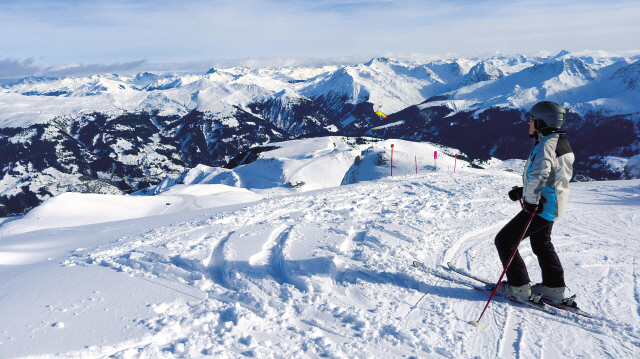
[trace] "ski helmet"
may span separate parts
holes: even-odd
[[[534,127],[538,130],[542,130],[548,128],[560,129],[564,121],[566,114],[565,109],[560,105],[554,102],[548,101],[543,101],[534,105],[529,111],[534,121]]]

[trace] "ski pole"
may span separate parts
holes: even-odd
[[[524,206],[522,198],[519,196],[518,195],[518,200],[520,204],[522,209],[524,209]]]
[[[475,326],[479,328],[483,327],[480,321],[489,305],[497,290],[502,280],[518,249],[520,243],[524,237],[537,211],[538,206],[537,204],[529,219],[515,247],[496,285],[479,318],[477,321],[471,321],[470,324]]]

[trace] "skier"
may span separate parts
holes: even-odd
[[[554,221],[563,215],[569,193],[569,182],[572,176],[574,155],[563,131],[559,131],[565,119],[565,109],[557,103],[547,101],[536,103],[530,110],[529,133],[530,137],[535,138],[535,145],[526,163],[523,175],[523,187],[515,187],[507,194],[512,201],[523,200],[524,209],[499,231],[495,239],[495,244],[504,267],[516,247],[518,241],[532,213],[536,212],[524,237],[529,237],[533,252],[537,257],[542,273],[542,282],[531,286],[525,263],[517,251],[506,273],[507,279],[500,284],[498,291],[527,300],[534,294],[541,294],[543,298],[561,303],[565,296],[564,271],[550,238]]]

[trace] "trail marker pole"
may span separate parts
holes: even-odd
[[[434,170],[437,174],[437,151],[438,150],[434,151],[434,166],[435,170]]]
[[[457,154],[455,155],[454,166],[454,171],[455,173],[457,162]]]
[[[418,173],[417,160],[417,156],[415,156],[415,161],[416,171],[416,175]]]
[[[393,175],[393,154],[394,146],[395,145],[391,144],[391,178]]]

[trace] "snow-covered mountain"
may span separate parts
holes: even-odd
[[[566,126],[570,141],[577,156],[575,178],[579,180],[621,178],[637,172],[624,166],[629,158],[640,154],[639,128],[640,108],[640,66],[635,58],[601,57],[579,57],[563,52],[553,57],[497,56],[481,59],[460,59],[423,63],[377,58],[359,65],[306,68],[247,68],[211,69],[204,74],[166,73],[142,73],[132,76],[105,74],[79,78],[24,78],[0,87],[0,213],[20,213],[52,195],[66,191],[131,192],[147,187],[199,165],[223,167],[252,148],[302,137],[336,135],[380,137],[432,142],[459,149],[472,159],[524,158],[529,150],[524,122],[526,110],[537,101],[552,100],[564,105],[570,111]],[[386,119],[377,115],[376,111],[389,115]]]
[[[146,72],[130,77],[108,74],[79,78],[61,78],[31,77],[15,81],[3,86],[0,97],[5,105],[0,110],[0,126],[5,127],[25,127],[34,123],[45,123],[56,117],[77,117],[87,112],[98,112],[116,116],[124,112],[155,112],[163,116],[183,116],[192,110],[216,114],[237,106],[244,109],[281,98],[307,98],[317,103],[327,112],[340,115],[342,120],[349,118],[348,105],[355,106],[366,102],[386,114],[391,114],[420,103],[436,95],[445,96],[451,105],[456,104],[457,111],[468,109],[484,109],[494,106],[526,109],[539,100],[554,100],[582,114],[590,109],[602,110],[610,114],[626,114],[640,111],[637,104],[638,93],[628,93],[637,89],[638,65],[635,59],[576,57],[564,52],[555,57],[537,58],[496,56],[484,59],[458,59],[426,63],[410,63],[384,58],[376,58],[366,63],[352,66],[308,68],[249,68],[211,69],[204,75],[173,73],[154,74]]]

